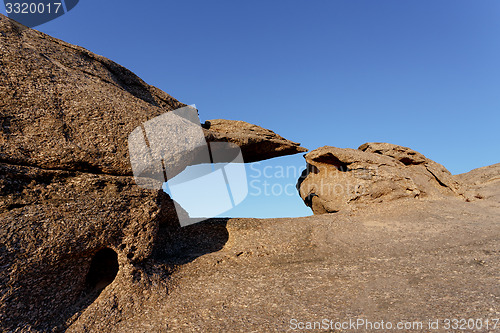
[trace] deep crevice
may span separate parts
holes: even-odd
[[[432,175],[439,184],[440,185],[443,187],[444,187],[448,188],[449,186],[444,183],[430,170],[426,166],[427,171]]]
[[[40,165],[28,163],[24,163],[13,160],[3,159],[0,158],[0,163],[8,166],[28,168],[35,168],[40,170],[47,171],[65,172],[72,173],[76,172],[80,173],[96,175],[104,175],[116,177],[130,177],[134,175],[109,173],[105,172],[98,167],[94,167],[87,162],[77,162],[72,164],[77,168],[70,168],[65,169],[59,168],[49,168],[40,166]],[[83,167],[81,170],[77,167]]]
[[[103,248],[95,253],[91,261],[89,269],[85,278],[85,283],[83,289],[73,305],[67,309],[67,312],[61,314],[60,322],[53,327],[51,331],[54,332],[64,332],[73,323],[78,320],[81,314],[98,298],[102,291],[114,281],[119,270],[118,257],[116,252],[110,248]]]

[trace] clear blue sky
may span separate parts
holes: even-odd
[[[78,6],[62,17],[38,27],[39,30],[107,57],[132,70],[147,82],[160,88],[186,104],[197,104],[202,120],[217,118],[242,120],[268,128],[311,149],[326,145],[355,148],[366,142],[383,141],[410,147],[444,165],[453,173],[463,173],[475,168],[500,162],[500,0],[467,1],[459,0],[396,0],[228,1],[214,0],[192,1],[111,1],[81,0]],[[293,216],[310,214],[298,197],[256,197],[234,214],[249,216]],[[297,156],[265,162],[274,169],[284,165],[303,166],[303,157]],[[283,185],[296,180],[291,178],[273,180]]]

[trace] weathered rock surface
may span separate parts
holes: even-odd
[[[155,311],[119,322],[115,318],[126,314],[105,302],[112,297],[112,290],[89,307],[72,327],[75,332],[82,332],[84,327],[106,332],[111,331],[110,326],[122,332],[132,327],[136,330],[153,331],[157,330],[207,332],[297,332],[306,330],[293,329],[292,318],[299,322],[330,320],[341,322],[362,319],[373,322],[390,321],[394,326],[401,321],[420,322],[424,325],[404,332],[429,332],[428,320],[438,320],[442,332],[445,318],[482,318],[491,321],[500,316],[500,290],[498,284],[500,264],[500,208],[485,208],[476,202],[470,203],[450,196],[435,200],[399,200],[355,210],[345,210],[338,213],[291,219],[235,219],[211,222],[227,232],[227,240],[221,249],[204,255],[179,267],[168,279],[168,296],[163,299],[141,299],[143,305],[133,304],[139,309],[146,307]],[[186,255],[206,249],[194,240],[184,244]],[[361,326],[356,330],[331,329],[335,332],[347,331],[374,332]],[[130,298],[139,299],[141,290],[132,290]],[[225,238],[221,235],[212,239],[215,245]]]
[[[127,140],[131,131],[146,121],[184,105],[160,90],[147,84],[128,70],[110,60],[36,31],[23,28],[0,14],[0,331],[56,331],[66,329],[89,305],[94,303],[102,291],[114,290],[105,301],[123,311],[128,307],[133,312],[115,317],[117,321],[139,315],[143,311],[149,311],[147,307],[135,308],[141,301],[130,304],[130,290],[143,291],[142,301],[162,296],[162,292],[151,288],[157,278],[157,269],[164,278],[177,265],[148,260],[178,245],[173,237],[180,232],[172,200],[162,192],[142,189],[135,185],[129,160]],[[206,129],[206,138],[217,136],[217,141],[230,141],[240,145],[244,153],[248,144],[251,161],[304,151],[298,145],[253,125],[245,140],[245,129],[239,129],[234,137],[227,130],[222,136]],[[209,241],[208,250],[215,250],[209,228],[197,236],[201,243]],[[169,236],[170,242],[160,243]],[[263,152],[261,157],[254,154],[258,151]],[[165,246],[158,250],[158,242]],[[93,326],[88,322],[81,327]]]
[[[491,182],[495,182],[500,180],[500,163],[493,165],[475,169],[469,172],[457,175],[455,177],[464,183],[472,185],[480,185],[485,184]]]
[[[374,321],[421,321],[425,326],[429,319],[470,318],[494,319],[500,316],[500,292],[498,287],[500,227],[499,163],[455,178],[478,193],[471,203],[461,199],[437,168],[430,177],[426,163],[406,165],[391,147],[389,157],[379,153],[325,148],[322,152],[311,152],[309,159],[320,167],[359,171],[368,188],[380,191],[383,204],[371,205],[375,198],[366,198],[366,204],[332,214],[293,219],[216,219],[182,228],[177,223],[172,201],[165,193],[141,189],[133,182],[127,160],[126,132],[144,121],[183,104],[145,84],[120,66],[78,48],[31,30],[21,31],[0,15],[0,69],[8,78],[0,77],[0,112],[2,129],[0,133],[0,331],[37,332],[63,331],[74,332],[245,332],[293,331],[290,320],[305,321],[364,319]],[[248,137],[223,122],[214,121],[207,138],[238,143],[251,159],[301,150],[298,146],[252,125],[241,124]],[[415,200],[410,193],[401,200],[384,200],[398,196],[406,185],[429,200]],[[396,195],[386,191],[389,174],[397,169]],[[424,174],[418,179],[407,179],[406,169]],[[91,127],[81,118],[92,116],[96,109]],[[39,66],[43,54],[50,60]],[[76,123],[89,128],[71,128]],[[72,88],[77,99],[69,98]],[[373,166],[384,171],[372,173]]]
[[[425,156],[409,148],[387,143],[366,143],[357,149],[367,152],[379,154],[386,156],[392,157],[401,162],[406,166],[410,167],[410,170],[416,173],[421,172],[425,172],[430,173],[435,180],[443,187],[448,189],[457,194],[460,194],[461,189],[459,183],[447,169],[442,165],[425,157]]]
[[[349,206],[357,206],[390,201],[403,198],[421,199],[426,198],[440,198],[444,196],[454,196],[463,197],[464,190],[457,179],[443,166],[408,148],[386,143],[367,143],[356,149],[344,149],[327,146],[316,149],[305,156],[307,168],[299,180],[298,185],[299,192],[305,203],[317,214],[337,212]]]
[[[305,152],[308,150],[300,146],[300,144],[287,140],[270,130],[242,121],[233,121],[221,119],[207,120],[203,126],[207,131],[206,136],[208,141],[221,142],[231,142],[241,147],[244,158],[247,163],[275,157],[277,156],[294,154],[300,152]]]
[[[500,188],[500,163],[476,169],[466,173],[454,176],[467,187],[466,196],[468,201],[474,201],[480,204],[498,207],[500,206],[500,193],[497,188]]]
[[[2,330],[25,326],[45,330],[65,322],[72,314],[93,301],[102,287],[113,280],[113,272],[98,268],[94,275],[90,270],[92,260],[99,251],[107,249],[108,253],[104,258],[122,269],[132,269],[132,262],[146,258],[151,254],[159,223],[157,217],[159,209],[154,200],[154,194],[136,186],[132,178],[67,171],[50,171],[29,167],[0,164],[0,245],[0,325]]]
[[[115,175],[132,175],[128,152],[127,140],[130,133],[139,125],[170,110],[185,106],[166,93],[146,83],[127,69],[101,56],[36,31],[22,29],[12,20],[0,15],[0,103],[0,162],[38,167],[45,169],[74,170]],[[206,131],[207,138],[215,137],[219,141],[229,141],[240,145],[244,153],[249,152],[244,158],[253,161],[305,151],[298,144],[284,139],[273,133],[254,125],[226,120],[216,123],[217,132]]]
[[[291,219],[220,219],[180,229],[165,224],[160,230],[154,254],[140,264],[135,280],[125,278],[131,272],[120,267],[119,275],[100,295],[96,300],[74,318],[68,332],[112,332],[143,331],[206,332],[293,331],[293,318],[299,322],[328,320],[343,321],[362,319],[373,322],[389,321],[394,325],[401,321],[421,322],[423,326],[409,331],[426,333],[428,320],[440,320],[439,327],[443,327],[445,318],[480,318],[491,321],[500,316],[500,291],[498,285],[498,272],[500,268],[500,201],[496,207],[485,205],[489,198],[470,203],[449,195],[439,199],[419,200],[398,200],[354,210],[343,210],[338,213]],[[370,332],[361,326],[357,331]],[[498,185],[495,193],[500,194]]]

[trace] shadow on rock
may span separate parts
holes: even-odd
[[[181,265],[192,261],[198,257],[203,255],[221,250],[224,246],[229,238],[229,234],[226,227],[228,218],[214,218],[195,224],[184,227],[181,227],[175,210],[174,203],[166,193],[162,192],[159,195],[159,202],[161,209],[159,228],[156,241],[152,252],[151,259],[160,263],[170,265]]]

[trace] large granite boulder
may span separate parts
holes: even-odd
[[[409,148],[386,143],[367,143],[356,149],[344,149],[326,146],[317,149],[305,155],[307,166],[297,185],[300,195],[306,204],[317,214],[337,212],[344,208],[388,201],[404,198],[416,199],[431,198],[439,198],[443,196],[450,196],[463,197],[463,189],[459,182],[441,165],[427,158],[423,155]]]

